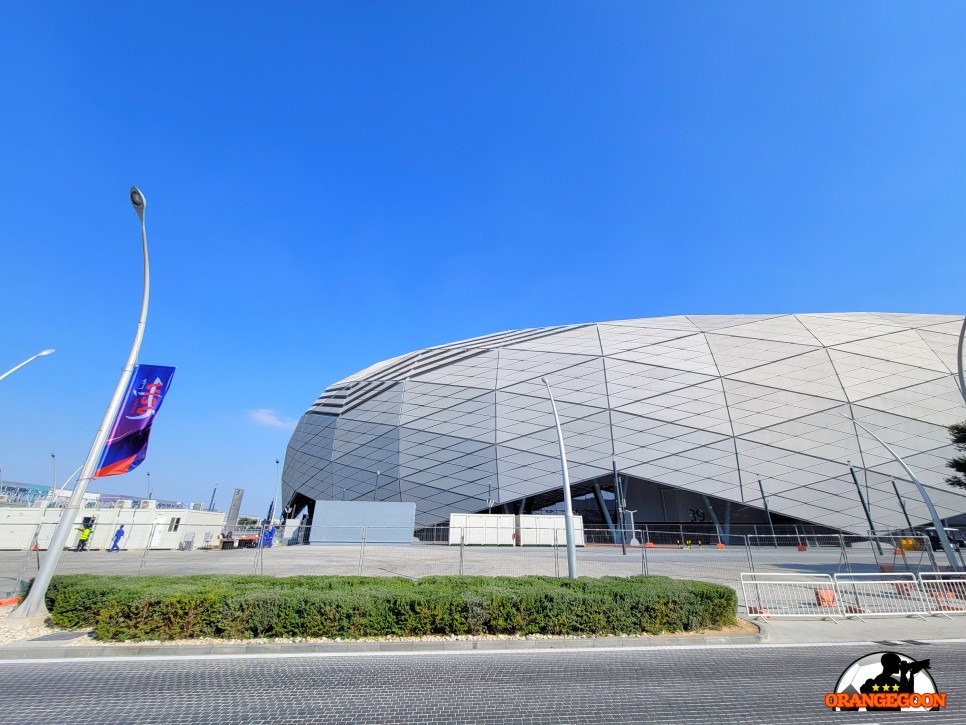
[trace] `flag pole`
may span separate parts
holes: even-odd
[[[99,459],[130,382],[144,334],[148,309],[150,281],[148,251],[144,218],[146,203],[145,197],[136,186],[130,189],[130,201],[140,220],[143,256],[143,289],[140,315],[133,343],[117,385],[88,454],[68,505],[64,510],[29,594],[22,604],[3,621],[8,626],[29,626],[43,621],[49,614],[45,604],[45,594],[83,501],[88,484],[93,479]]]

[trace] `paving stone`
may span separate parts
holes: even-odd
[[[0,662],[0,720],[4,723],[351,723],[698,723],[844,723],[843,714],[828,712],[822,700],[847,664],[876,648],[874,644],[829,646],[632,650],[510,652],[263,658],[130,659],[122,662],[89,660],[49,663],[21,660]],[[966,724],[966,652],[961,644],[896,645],[897,651],[932,660],[932,672],[941,689],[949,692],[949,709],[933,721]],[[909,713],[881,713],[849,716],[850,722],[907,723]]]

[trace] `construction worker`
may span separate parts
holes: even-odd
[[[89,539],[92,533],[92,527],[88,524],[83,524],[82,527],[78,527],[77,529],[80,533],[75,551],[79,552],[85,550]]]

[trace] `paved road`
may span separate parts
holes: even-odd
[[[932,671],[940,688],[949,692],[948,711],[921,716],[933,722],[966,723],[966,650],[961,643],[880,645],[869,644],[825,646],[763,646],[616,650],[291,657],[88,660],[0,663],[0,720],[5,723],[364,723],[701,723],[909,723],[910,713],[831,713],[822,700],[844,668],[858,657],[880,649],[893,649],[917,658],[931,657]]]

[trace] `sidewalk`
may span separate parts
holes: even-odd
[[[767,619],[763,625],[767,644],[797,644],[868,641],[872,642],[922,640],[957,640],[966,638],[966,616],[959,615],[949,618],[942,616],[931,616],[924,620],[918,617],[865,617],[865,622],[857,618],[830,620],[802,619]],[[760,624],[762,620],[755,618],[754,622]]]
[[[87,632],[43,630],[30,632],[31,638],[12,641],[0,646],[0,660],[51,659],[105,657],[239,655],[297,655],[301,654],[398,653],[480,651],[506,651],[544,649],[639,648],[679,646],[768,645],[850,643],[858,642],[887,643],[915,641],[966,640],[966,617],[953,618],[933,617],[926,619],[906,618],[874,618],[831,621],[798,619],[755,621],[761,630],[758,634],[700,635],[677,635],[646,637],[510,637],[494,639],[464,638],[441,638],[405,641],[247,642],[104,644],[91,640]]]

